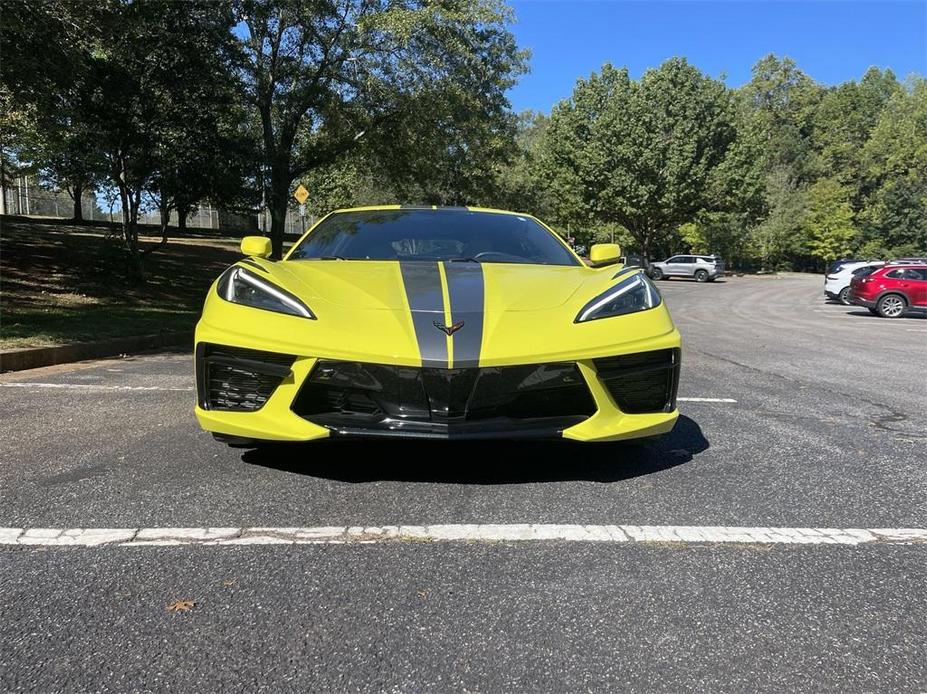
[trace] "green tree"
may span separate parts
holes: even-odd
[[[558,200],[562,218],[584,219],[593,224],[618,224],[626,228],[644,255],[649,256],[660,240],[709,204],[705,189],[711,172],[723,159],[734,135],[729,95],[723,84],[700,73],[683,59],[673,59],[644,74],[638,83],[630,79],[626,68],[617,69],[606,63],[600,72],[578,82],[570,99],[555,106],[544,140],[543,166],[553,192],[563,194]]]
[[[807,199],[807,215],[804,221],[804,227],[808,237],[808,246],[812,255],[823,260],[831,260],[852,255],[857,245],[857,230],[854,224],[854,213],[849,201],[850,194],[847,188],[834,179],[821,179],[809,187]]]
[[[167,217],[176,211],[179,229],[186,229],[186,219],[201,200],[207,199],[227,209],[242,210],[253,209],[259,201],[247,180],[253,177],[254,163],[259,157],[257,142],[248,122],[249,114],[239,100],[235,82],[229,69],[231,43],[226,22],[204,22],[212,36],[198,37],[199,44],[191,48],[184,67],[185,74],[193,78],[183,89],[183,97],[172,96],[162,100],[158,135],[154,155],[155,168],[148,188],[155,197],[162,216],[162,242],[166,241]]]
[[[306,205],[310,215],[321,216],[335,209],[367,205],[384,204],[394,201],[398,194],[387,177],[379,169],[373,170],[362,150],[356,150],[341,158],[332,165],[314,168],[299,180],[310,192]]]
[[[851,201],[855,208],[860,205],[865,194],[862,156],[864,148],[887,103],[902,88],[890,69],[883,72],[876,68],[870,68],[859,82],[849,81],[830,89],[826,92],[815,110],[811,143],[817,157],[817,170],[820,175],[836,179],[841,184],[850,187]]]
[[[771,54],[761,59],[752,67],[752,79],[739,90],[739,96],[744,105],[746,116],[740,126],[750,131],[748,136],[760,146],[765,170],[767,174],[778,168],[789,167],[792,176],[804,181],[813,173],[809,169],[810,144],[816,107],[823,94],[823,89],[797,67],[791,58],[779,58]]]
[[[91,4],[70,0],[51,1],[5,0],[0,8],[0,103],[0,178],[5,185],[13,173],[37,173],[57,187],[67,191],[74,201],[74,220],[82,220],[81,194],[93,187],[101,174],[103,162],[92,122],[82,118],[93,86],[89,69],[91,51],[99,36],[97,29],[109,6],[107,1]]]
[[[555,221],[555,212],[552,207],[550,197],[547,193],[545,179],[539,165],[540,147],[550,119],[545,114],[529,110],[523,112],[518,116],[514,138],[515,149],[511,159],[497,163],[494,172],[493,190],[483,201],[489,206],[530,212],[548,221]]]
[[[323,0],[238,0],[235,5],[241,29],[243,96],[259,114],[263,146],[261,175],[272,220],[271,235],[275,256],[281,255],[285,217],[294,179],[335,164],[348,153],[364,145],[370,153],[384,154],[376,165],[409,172],[410,157],[429,167],[434,190],[452,197],[466,194],[459,186],[467,177],[455,176],[446,163],[463,164],[471,173],[475,164],[467,149],[484,150],[495,146],[493,125],[506,109],[505,91],[523,68],[524,58],[505,25],[510,13],[496,0],[426,2],[422,0],[347,0],[342,4]]]
[[[807,236],[803,226],[806,187],[815,177],[816,162],[812,145],[814,116],[824,91],[789,58],[767,55],[753,66],[751,80],[738,90],[738,141],[742,146],[740,166],[734,168],[744,179],[744,186],[739,189],[742,205],[739,210],[745,223],[747,251],[766,271],[783,266],[807,254]]]
[[[890,99],[864,148],[862,155],[865,183],[868,192],[859,216],[863,232],[863,238],[870,248],[881,247],[890,255],[914,254],[927,252],[927,78],[916,77]]]
[[[690,252],[701,254],[716,254],[722,256],[730,267],[740,265],[745,255],[748,241],[747,230],[742,216],[734,212],[722,212],[704,211],[699,213],[694,221],[681,225],[679,229],[680,239]]]
[[[766,184],[765,204],[768,211],[764,219],[750,231],[749,247],[753,257],[760,261],[762,269],[766,271],[778,269],[786,255],[802,254],[807,245],[803,222],[806,210],[805,192],[800,183],[795,179],[789,166],[781,165],[768,174]]]
[[[162,207],[175,209],[182,205],[181,198],[188,189],[198,195],[207,189],[196,178],[197,166],[211,171],[223,159],[215,132],[218,115],[229,103],[221,97],[230,72],[222,64],[232,58],[232,15],[228,7],[205,0],[192,1],[181,4],[164,0],[147,0],[138,2],[114,4],[99,22],[100,38],[92,53],[92,101],[82,118],[93,123],[107,163],[107,173],[121,200],[124,242],[130,256],[130,272],[142,278],[141,258],[155,248],[140,248],[137,218],[147,196],[154,193]]]

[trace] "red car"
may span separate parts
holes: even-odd
[[[854,277],[851,281],[848,297],[849,303],[865,307],[874,314],[889,318],[896,318],[908,313],[927,313],[927,264],[895,265],[889,264],[867,275]]]

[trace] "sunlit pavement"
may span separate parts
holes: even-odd
[[[927,319],[875,319],[864,310],[824,303],[820,277],[740,278],[705,285],[675,280],[659,284],[685,339],[679,423],[671,435],[649,444],[438,444],[343,441],[245,451],[228,449],[197,429],[192,413],[192,358],[179,352],[1,375],[0,550],[0,689],[477,690],[926,690],[927,671]]]

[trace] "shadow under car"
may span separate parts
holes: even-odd
[[[449,442],[371,439],[335,439],[317,442],[284,444],[266,443],[244,452],[241,458],[245,463],[291,473],[353,483],[392,481],[420,483],[473,484],[488,485],[574,481],[614,482],[659,472],[690,462],[710,445],[698,424],[682,414],[671,432],[655,439],[606,443],[579,443],[567,441],[471,441]]]

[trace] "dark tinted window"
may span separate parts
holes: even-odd
[[[857,277],[866,277],[872,274],[876,270],[881,266],[866,266],[852,271],[852,274]]]
[[[906,270],[906,278],[914,280],[927,280],[927,268],[910,268]]]
[[[884,277],[894,279],[902,279],[904,276],[904,269],[896,269],[885,273]]]
[[[462,210],[400,209],[396,210],[375,210],[337,213],[323,220],[293,252],[289,259],[338,258],[353,260],[472,260],[488,262],[564,265],[578,265],[577,260],[554,235],[531,218],[524,216]]]
[[[851,259],[844,259],[832,262],[828,269],[827,274],[835,274],[840,271],[841,268],[846,265],[858,261]]]

